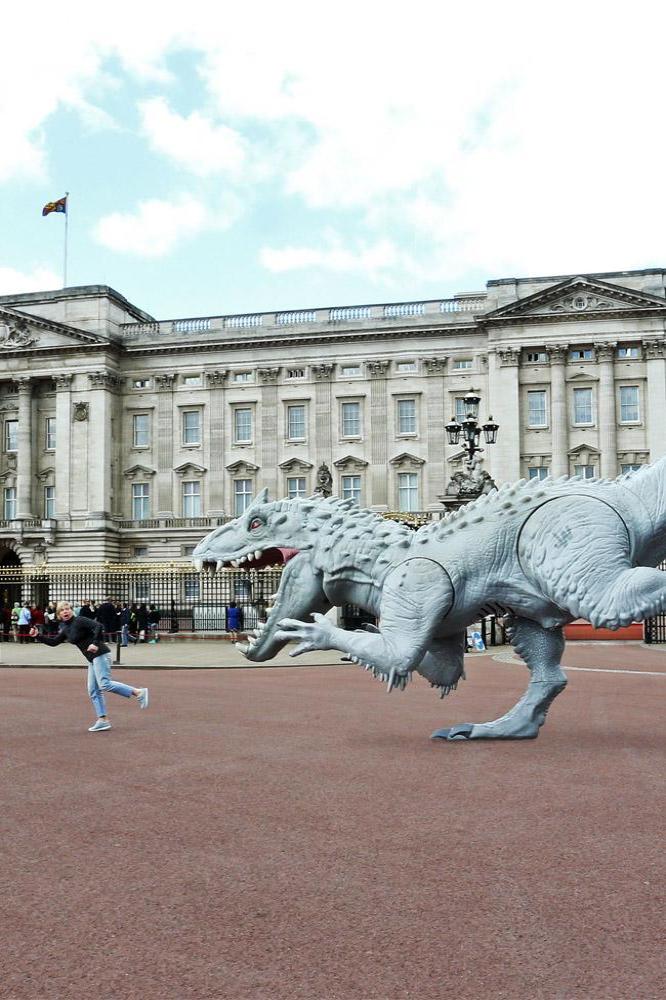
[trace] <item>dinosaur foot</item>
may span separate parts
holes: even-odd
[[[506,740],[535,739],[539,731],[539,724],[535,723],[530,726],[524,725],[519,729],[512,731],[503,730],[490,724],[469,724],[465,723],[450,727],[437,730],[431,734],[431,739],[442,739],[448,741],[459,741],[501,739]]]

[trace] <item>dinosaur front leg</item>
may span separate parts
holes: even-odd
[[[524,660],[532,674],[527,690],[518,703],[505,715],[491,722],[480,724],[462,724],[433,732],[432,737],[450,740],[489,739],[535,739],[552,702],[567,684],[567,679],[559,664],[564,648],[562,628],[546,629],[534,622],[521,618],[514,618],[508,622],[507,633],[515,650]]]
[[[384,581],[380,611],[380,627],[378,632],[351,632],[338,628],[322,615],[313,615],[313,623],[284,618],[279,624],[278,640],[296,639],[300,644],[289,654],[293,656],[314,650],[337,649],[387,680],[389,692],[394,686],[403,688],[411,671],[421,662],[433,633],[452,604],[453,590],[449,577],[439,564],[427,559],[416,558],[406,560],[393,570]]]

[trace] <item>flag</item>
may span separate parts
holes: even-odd
[[[62,213],[67,213],[67,195],[55,201],[46,203],[42,210],[42,216],[45,216],[53,212]]]

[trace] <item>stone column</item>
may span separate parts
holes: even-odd
[[[220,516],[225,513],[224,508],[225,454],[224,450],[225,408],[224,388],[228,373],[225,369],[206,373],[209,390],[209,415],[210,421],[208,500],[208,508],[207,513],[213,516]]]
[[[32,440],[32,385],[30,377],[19,377],[14,380],[18,386],[19,403],[18,408],[17,473],[16,477],[17,489],[17,518],[33,518],[32,507],[32,479],[33,463]]]
[[[311,371],[315,381],[315,393],[314,397],[315,413],[315,445],[317,454],[313,456],[318,463],[325,462],[330,466],[333,461],[333,430],[337,415],[333,412],[332,403],[332,385],[333,363],[322,363],[311,366]],[[337,484],[334,484],[334,493],[338,488]],[[314,453],[311,447],[310,452]]]
[[[425,412],[422,417],[426,422],[425,430],[427,453],[427,484],[423,483],[423,497],[422,501],[424,508],[431,506],[437,509],[442,507],[436,498],[444,493],[447,482],[446,464],[445,460],[446,444],[445,425],[451,416],[445,410],[447,400],[445,387],[446,357],[424,359],[424,367],[429,377],[426,382],[425,403]]]
[[[153,517],[173,517],[173,478],[172,474],[174,449],[173,390],[175,373],[162,373],[155,376],[155,384],[158,391],[157,406],[157,446],[155,450],[157,461],[157,474],[155,480],[155,496],[153,500]],[[180,434],[180,428],[176,428],[176,433]]]
[[[614,373],[614,361],[616,344],[610,343],[594,344],[599,368],[599,411],[598,415],[601,476],[607,478],[614,478],[617,474],[617,427]]]
[[[388,450],[388,435],[393,426],[393,418],[387,408],[387,382],[386,373],[389,366],[389,361],[369,361],[367,367],[370,377],[370,425],[367,432],[370,443],[371,480],[370,485],[371,504],[375,508],[380,506],[389,507],[389,486],[387,472]]]
[[[546,345],[549,357],[551,376],[550,387],[551,462],[550,473],[553,478],[569,474],[568,449],[568,436],[569,418],[567,407],[565,368],[568,349],[566,345]]]
[[[56,435],[55,488],[55,506],[57,518],[69,518],[71,510],[71,389],[73,376],[68,374],[53,375],[56,391]]]
[[[94,517],[109,517],[111,512],[112,464],[113,460],[112,449],[111,420],[113,408],[113,392],[118,388],[119,380],[115,374],[105,371],[88,374],[90,390],[90,420],[88,430],[91,439],[89,444],[88,491],[89,516]]]
[[[666,426],[666,340],[652,340],[643,342],[643,350],[646,361],[647,387],[646,415],[647,433],[647,442],[649,450],[649,462],[654,462],[666,453],[666,438],[663,431]]]
[[[502,483],[517,481],[521,476],[520,463],[522,428],[519,400],[519,367],[521,351],[519,347],[497,348],[489,352],[488,396],[489,404],[489,416],[493,415],[500,425],[496,443],[486,447],[485,456],[491,475],[499,487]]]
[[[268,488],[270,497],[278,497],[278,436],[281,426],[281,418],[278,412],[278,402],[277,381],[281,367],[261,368],[257,370],[258,377],[263,386],[261,396],[261,438],[260,443],[261,485]]]

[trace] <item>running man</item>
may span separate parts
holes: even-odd
[[[149,693],[147,688],[135,688],[112,679],[111,674],[111,660],[109,647],[104,643],[102,625],[94,619],[83,616],[75,616],[70,602],[60,601],[56,606],[56,615],[61,624],[59,632],[54,636],[39,635],[36,626],[30,630],[30,635],[38,641],[49,646],[55,646],[67,641],[78,647],[88,662],[88,692],[97,715],[97,720],[87,731],[98,732],[108,730],[112,728],[106,712],[104,692],[111,692],[127,698],[136,697],[140,708],[144,709],[148,707]]]

